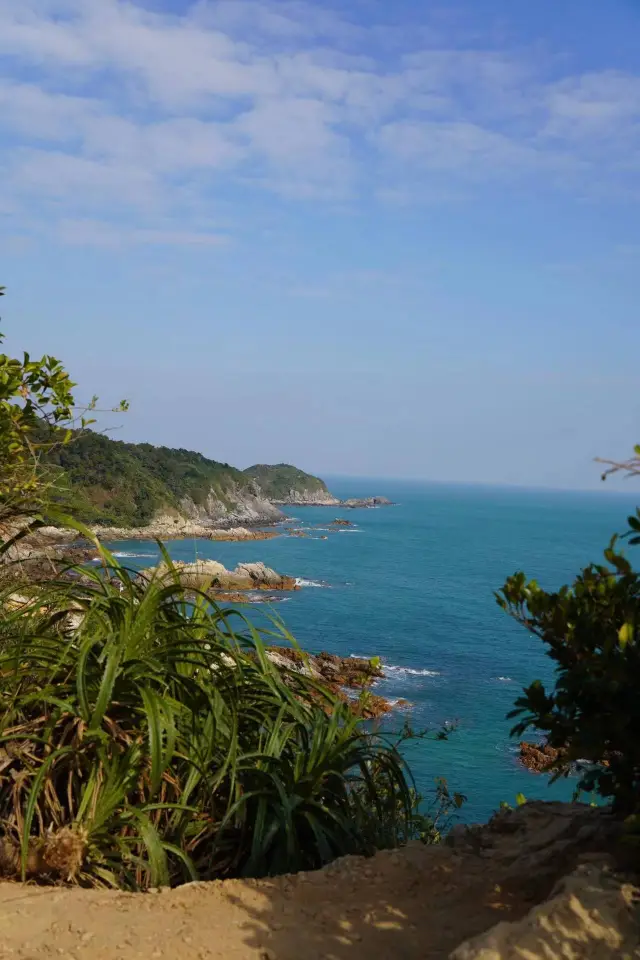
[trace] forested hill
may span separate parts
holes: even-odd
[[[275,465],[257,464],[245,470],[244,474],[257,482],[266,497],[276,503],[303,503],[307,502],[330,503],[337,502],[323,481],[319,478],[304,472],[292,465],[282,463]]]
[[[86,522],[124,526],[143,526],[160,513],[172,512],[200,520],[234,520],[240,522],[256,522],[276,519],[277,513],[270,501],[275,498],[262,489],[251,471],[243,472],[225,463],[215,461],[193,451],[118,441],[92,431],[86,431],[74,438],[70,444],[55,449],[48,458],[59,470],[59,487],[66,490],[65,499],[70,497],[77,515]],[[293,468],[296,474],[294,485],[304,491],[306,482],[322,483]],[[271,468],[278,474],[281,468],[260,467],[262,479],[269,488]]]

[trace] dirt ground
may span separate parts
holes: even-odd
[[[419,960],[443,960],[464,940],[485,931],[501,920],[517,920],[543,899],[593,837],[600,848],[601,814],[587,809],[572,815],[569,805],[532,805],[526,817],[515,812],[494,828],[453,846],[425,847],[416,843],[401,851],[379,853],[374,859],[346,858],[319,872],[265,880],[198,883],[167,891],[140,894],[31,886],[5,882],[0,884],[0,957],[39,960],[62,957],[66,960],[214,960]]]
[[[134,894],[22,886],[17,884],[0,884],[0,956],[36,960],[61,956],[68,960],[151,960],[156,958],[250,960],[361,960],[445,958],[461,941],[484,930],[500,920],[522,917],[536,899],[519,891],[496,890],[496,878],[479,857],[473,870],[467,860],[446,849],[415,848],[399,853],[385,853],[368,862],[351,857],[322,872],[263,881],[233,881],[193,884],[172,891]]]

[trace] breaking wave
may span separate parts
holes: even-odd
[[[397,675],[424,676],[436,677],[441,675],[440,671],[436,671],[427,669],[419,669],[408,667],[384,664],[384,670]]]

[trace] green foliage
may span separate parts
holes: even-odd
[[[46,355],[34,362],[26,352],[20,360],[0,353],[0,507],[3,515],[19,510],[23,503],[32,504],[38,484],[37,465],[43,424],[60,426],[68,424],[72,419],[74,385],[58,360]],[[0,296],[4,295],[4,287],[0,287]],[[0,333],[0,344],[5,339]]]
[[[159,884],[176,884],[195,877],[256,876],[317,867],[345,853],[369,854],[380,847],[397,845],[411,835],[414,791],[396,746],[355,718],[349,708],[296,670],[284,675],[265,655],[264,634],[238,613],[221,610],[199,595],[186,597],[179,585],[141,584],[103,550],[104,571],[92,571],[84,584],[66,581],[33,588],[30,603],[15,610],[4,597],[5,620],[0,651],[0,831],[19,853],[24,876],[36,857],[36,876],[68,876],[83,884],[142,889]],[[75,838],[74,856],[52,861],[47,851],[69,836]],[[281,626],[268,623],[269,640],[292,641]]]
[[[26,353],[19,359],[0,353],[0,520],[5,520],[37,512],[48,500],[53,476],[43,464],[54,450],[62,448],[71,441],[73,427],[83,429],[93,422],[86,414],[96,409],[97,397],[93,398],[81,413],[77,413],[73,391],[74,385],[60,361],[51,356],[45,355],[35,361]],[[127,404],[123,401],[117,409],[126,410]],[[5,287],[0,287],[0,296],[4,295]],[[0,344],[5,339],[0,333]]]
[[[446,778],[436,778],[435,787],[428,798],[416,793],[414,794],[413,811],[411,821],[411,833],[426,844],[439,843],[451,827],[459,811],[468,799],[463,793],[451,792]]]
[[[531,726],[545,733],[548,743],[562,752],[555,766],[554,778],[580,766],[579,791],[597,791],[601,797],[611,798],[616,809],[634,813],[640,806],[640,576],[616,547],[616,537],[605,552],[606,565],[591,565],[582,571],[571,586],[564,586],[557,592],[547,592],[520,572],[509,579],[497,597],[499,605],[545,644],[556,666],[555,688],[549,692],[538,679],[525,689],[509,716],[519,719],[512,732],[519,737]]]
[[[277,501],[287,499],[292,491],[300,493],[306,491],[320,495],[329,493],[325,483],[321,479],[300,470],[294,466],[286,464],[269,465],[259,464],[248,468],[243,471],[244,475],[256,481],[267,498]]]
[[[68,489],[73,497],[75,515],[83,521],[125,526],[145,526],[158,511],[179,510],[182,498],[189,498],[198,506],[203,506],[211,493],[225,505],[232,506],[240,494],[252,493],[251,481],[242,472],[192,451],[154,446],[148,443],[134,444],[114,440],[102,434],[87,431],[75,438],[73,443],[53,450],[49,461],[60,470],[60,489]]]

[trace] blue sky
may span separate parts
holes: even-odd
[[[322,473],[589,487],[599,484],[594,455],[624,456],[640,438],[638,281],[640,266],[640,5],[634,0],[476,0],[472,2],[224,0],[133,3],[122,0],[0,0],[0,282],[8,286],[2,319],[10,347],[61,356],[86,396],[131,400],[131,413],[117,420],[115,437],[190,447],[235,464],[285,460]]]

